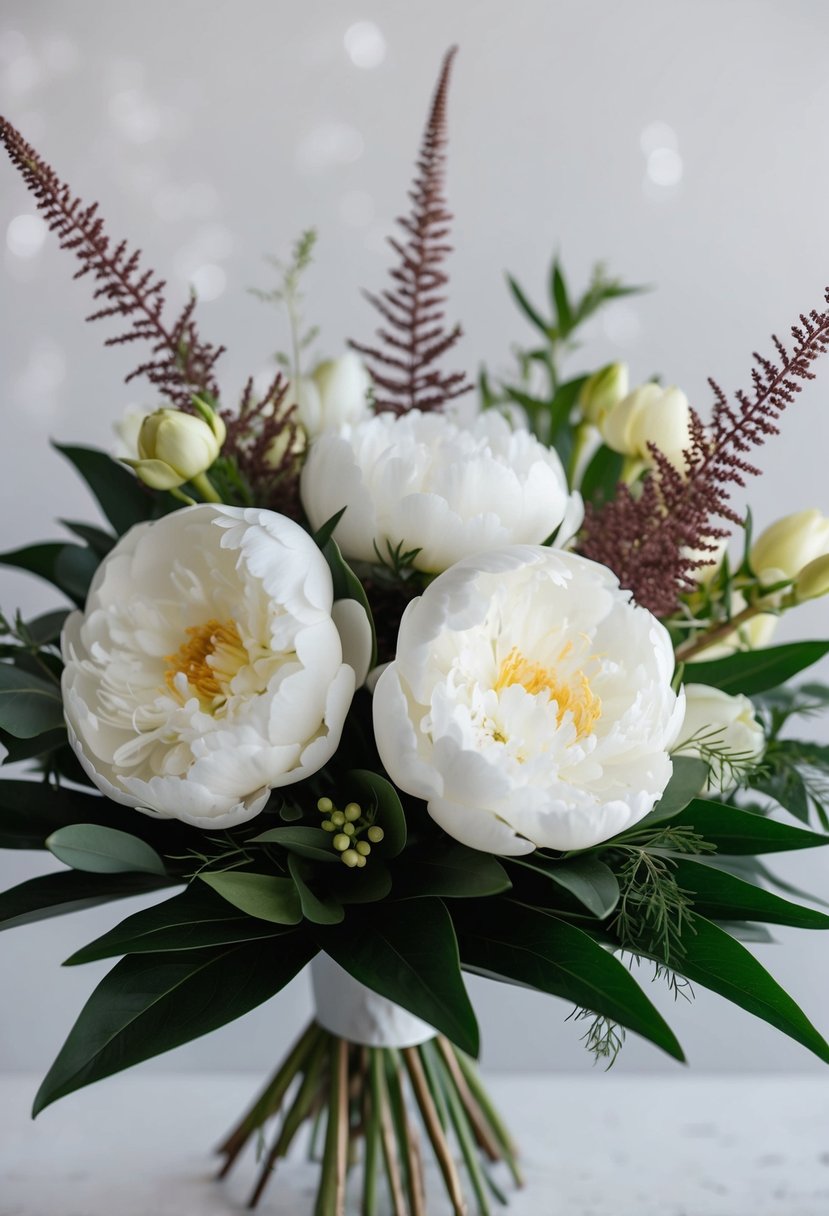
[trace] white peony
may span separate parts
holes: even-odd
[[[308,436],[313,439],[327,430],[335,430],[345,425],[355,423],[371,416],[369,401],[371,378],[364,364],[357,354],[350,351],[339,358],[321,363],[315,368],[310,377],[299,379],[296,395],[298,419]]]
[[[396,659],[381,675],[374,692],[374,725],[380,756],[391,777],[402,789],[427,801],[430,814],[448,834],[476,849],[506,855],[529,853],[535,846],[560,850],[581,849],[604,841],[642,818],[661,796],[673,771],[669,753],[682,722],[684,703],[670,688],[675,658],[667,630],[645,609],[634,605],[609,569],[581,557],[543,547],[514,546],[462,561],[435,580],[406,610],[401,625]]]
[[[765,750],[765,737],[762,727],[756,718],[751,700],[743,695],[732,695],[714,687],[690,683],[684,686],[686,702],[685,716],[674,753],[702,757],[710,762],[712,770],[707,787],[707,792],[722,792],[734,787],[741,773],[756,766]]]
[[[505,418],[493,410],[478,415],[469,426],[461,426],[442,414],[411,411],[399,417],[386,413],[319,438],[312,446],[301,477],[302,504],[314,529],[322,525],[345,506],[345,513],[334,534],[346,557],[371,562],[388,555],[388,547],[419,551],[413,563],[417,570],[438,573],[466,556],[508,544],[541,543],[561,527],[560,543],[572,536],[582,522],[581,496],[569,493],[559,456],[523,429],[513,430]]]
[[[303,779],[318,771],[335,752],[356,683],[364,678],[368,655],[366,614],[351,600],[332,605],[332,578],[325,560],[306,532],[287,518],[266,510],[199,505],[133,528],[115,547],[96,573],[84,611],[70,616],[63,631],[63,698],[70,740],[86,773],[103,793],[116,801],[157,816],[176,818],[200,827],[225,828],[252,818],[263,808],[271,790]],[[344,662],[344,643],[361,656]]]

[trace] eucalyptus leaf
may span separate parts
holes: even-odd
[[[52,833],[46,840],[46,847],[60,860],[74,869],[94,873],[142,872],[163,876],[167,873],[164,862],[157,852],[145,841],[124,831],[93,823],[79,823],[65,826]]]
[[[62,728],[64,724],[63,707],[59,686],[45,679],[40,678],[7,663],[0,663],[0,727],[16,737],[28,739]]]
[[[776,688],[800,672],[816,663],[829,652],[829,641],[802,641],[742,652],[718,660],[690,662],[685,666],[684,679],[686,683],[700,683],[716,687],[728,693],[753,696]]]
[[[250,844],[271,844],[276,845],[300,856],[322,863],[339,863],[339,854],[332,848],[332,834],[326,832],[321,828],[288,825],[271,829],[251,839]]]
[[[193,951],[131,955],[118,962],[89,998],[36,1096],[32,1115],[36,1115],[53,1101],[98,1080],[192,1040],[235,1019],[259,1005],[283,988],[312,958],[316,948],[306,934],[295,931],[273,939]]]
[[[551,859],[537,853],[511,858],[510,863],[539,874],[575,897],[591,914],[599,919],[604,919],[612,913],[618,903],[620,895],[619,883],[610,867],[597,858],[587,855],[561,861]]]
[[[230,904],[251,916],[273,923],[288,925],[298,924],[303,917],[299,895],[292,879],[235,870],[214,873],[204,871],[198,876]]]
[[[425,1021],[470,1055],[477,1056],[479,1041],[477,1024],[460,972],[457,941],[449,914],[439,899],[428,898],[386,903],[382,915],[363,909],[351,909],[344,925],[316,931],[319,946],[357,980]]]
[[[511,883],[508,875],[502,864],[492,854],[486,854],[455,842],[433,848],[427,856],[406,856],[395,882],[396,897],[433,896],[445,898],[482,898],[502,893],[510,889]]]

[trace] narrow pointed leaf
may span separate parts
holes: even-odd
[[[111,901],[161,889],[175,884],[175,880],[161,878],[154,875],[137,873],[119,874],[94,874],[71,870],[30,879],[0,894],[0,930],[27,924]]]
[[[778,1029],[806,1047],[825,1062],[829,1063],[829,1046],[799,1007],[754,957],[725,931],[698,915],[694,922],[695,933],[687,933],[684,939],[686,951],[681,961],[672,960],[671,965],[692,983],[708,988]]]
[[[513,277],[508,275],[507,280],[512,294],[518,306],[529,321],[536,326],[545,337],[549,339],[551,335],[551,328],[549,324],[531,303],[521,287]]]
[[[829,653],[829,641],[803,641],[738,653],[721,659],[704,662],[691,662],[686,665],[684,675],[685,682],[711,685],[731,694],[741,693],[751,696],[776,688]]]
[[[86,483],[99,504],[105,516],[120,536],[136,523],[147,519],[153,512],[153,498],[127,468],[104,451],[77,446],[55,444],[56,449],[71,462]]]
[[[787,824],[747,810],[704,799],[695,799],[673,819],[674,826],[691,826],[707,841],[716,845],[719,853],[729,855],[753,855],[829,845],[829,836]]]
[[[376,912],[353,909],[343,926],[318,931],[319,946],[357,980],[414,1014],[442,1033],[470,1055],[477,1055],[479,1043],[478,1027],[461,975],[456,937],[448,912],[439,899],[427,899],[387,903],[380,917]]]
[[[503,866],[495,857],[450,841],[450,843],[424,857],[407,857],[395,879],[394,891],[397,897],[414,896],[435,896],[443,898],[481,898],[502,893],[511,888],[510,878]]]
[[[33,1109],[34,1116],[57,1099],[98,1080],[192,1040],[238,1018],[279,992],[306,964],[316,951],[309,937],[298,931],[274,939],[207,950],[133,955],[120,961],[93,992],[38,1092]]]
[[[788,925],[808,929],[829,929],[829,915],[785,899],[736,875],[714,866],[686,858],[677,858],[675,862],[675,875],[680,887],[692,894],[695,911],[710,919],[732,921],[746,920]]]
[[[299,897],[303,916],[310,922],[318,924],[336,924],[342,922],[344,915],[343,907],[335,898],[317,895],[309,885],[306,874],[302,871],[300,859],[289,855],[288,862],[288,869],[296,887]]]
[[[497,908],[477,910],[458,923],[461,956],[464,967],[560,997],[578,1006],[603,1015],[649,1040],[677,1059],[684,1060],[681,1047],[670,1028],[623,964],[586,932],[550,914],[505,901],[498,901]]]
[[[592,856],[576,857],[569,861],[557,862],[537,854],[532,854],[525,857],[513,857],[510,862],[545,877],[551,882],[567,891],[598,919],[604,919],[616,908],[620,895],[618,880],[609,866]]]

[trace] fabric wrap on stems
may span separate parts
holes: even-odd
[[[367,987],[355,979],[326,954],[320,953],[311,961],[311,973],[317,1021],[323,1028],[338,1037],[360,1045],[382,1048],[405,1048],[419,1045],[435,1037],[437,1033],[433,1027]]]

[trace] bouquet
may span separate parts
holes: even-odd
[[[28,762],[36,776],[0,782],[0,845],[50,851],[65,867],[0,894],[0,928],[146,892],[160,897],[67,960],[119,959],[85,1005],[35,1098],[35,1113],[79,1088],[217,1028],[264,1002],[311,963],[317,1013],[220,1149],[223,1176],[252,1141],[262,1153],[252,1204],[304,1129],[320,1166],[315,1216],[341,1216],[352,1191],[362,1216],[375,1214],[385,1184],[396,1215],[425,1213],[424,1143],[436,1162],[455,1213],[487,1213],[521,1177],[517,1151],[477,1072],[478,1031],[464,972],[551,993],[583,1020],[587,1048],[610,1063],[631,1031],[682,1061],[682,1047],[639,981],[659,977],[677,993],[706,986],[829,1061],[829,1044],[743,943],[770,940],[765,924],[826,929],[829,918],[776,878],[764,855],[828,843],[829,749],[797,738],[792,724],[829,704],[829,687],[796,678],[829,651],[829,640],[770,645],[778,617],[829,590],[829,519],[803,509],[756,536],[731,497],[756,471],[750,461],[829,344],[829,312],[805,313],[770,357],[756,356],[749,390],[729,396],[713,383],[714,412],[704,420],[678,388],[650,382],[632,388],[623,365],[565,374],[584,324],[612,299],[636,290],[598,270],[580,295],[554,261],[545,307],[508,282],[534,336],[509,375],[481,371],[477,392],[451,359],[461,329],[445,320],[449,222],[444,187],[449,52],[434,95],[388,287],[369,297],[382,321],[376,338],[310,370],[300,282],[315,239],[304,233],[267,299],[288,307],[292,349],[264,388],[249,380],[235,405],[216,379],[222,349],[200,336],[195,296],[172,321],[164,308],[164,285],[5,121],[0,136],[51,228],[94,286],[95,318],[119,323],[107,342],[144,345],[136,376],[151,384],[151,407],[123,437],[121,457],[77,445],[57,449],[87,482],[106,523],[67,523],[73,538],[23,546],[0,560],[47,580],[69,604],[34,619],[2,618],[0,738],[6,763]]]

